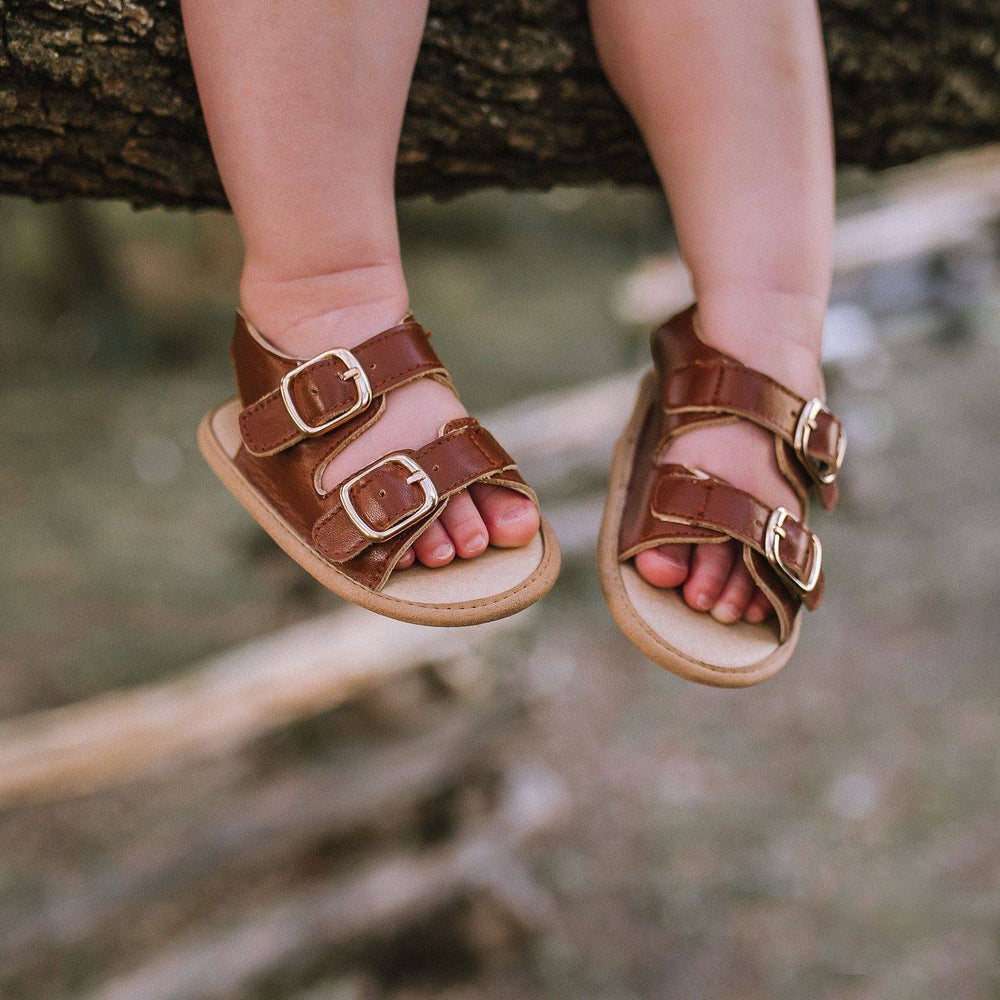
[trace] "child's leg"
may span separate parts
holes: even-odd
[[[393,187],[395,159],[407,93],[425,21],[427,0],[387,4],[371,0],[307,0],[291,6],[272,0],[183,0],[184,21],[215,157],[246,247],[240,299],[251,320],[286,352],[307,358],[333,346],[350,348],[399,321],[408,310],[408,296],[400,260]],[[539,522],[533,505],[524,497],[496,487],[482,486],[453,498],[439,521],[415,545],[417,557],[427,565],[442,566],[455,556],[478,556],[488,543],[509,546],[524,544],[534,536]],[[466,413],[448,388],[426,379],[392,393],[384,418],[333,461],[323,477],[327,488],[389,451],[423,445],[448,420]]]
[[[669,196],[683,254],[692,272],[704,338],[716,347],[786,383],[806,398],[820,394],[819,353],[830,282],[830,248],[833,211],[833,159],[826,70],[815,0],[763,0],[749,4],[719,0],[589,0],[593,31],[605,70],[638,124]],[[647,581],[665,587],[681,586],[688,604],[726,621],[764,619],[769,607],[730,545],[669,546],[643,553],[635,561]],[[777,470],[770,434],[743,423],[685,433],[671,448],[670,458],[726,478],[770,503],[799,512],[798,500]]]

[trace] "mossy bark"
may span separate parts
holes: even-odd
[[[126,198],[138,204],[205,206],[226,204],[208,146],[187,56],[177,0],[0,0],[0,191],[50,199],[70,195]],[[442,197],[479,186],[544,187],[559,183],[650,182],[653,174],[637,133],[600,72],[588,32],[583,0],[434,0],[409,104],[398,164],[399,194],[431,193]],[[1000,138],[1000,0],[822,0],[841,162],[877,168]]]

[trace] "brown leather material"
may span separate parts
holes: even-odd
[[[366,539],[357,555],[343,562],[335,562],[339,570],[352,579],[376,591],[384,586],[398,560],[422,533],[440,517],[450,499],[461,487],[447,488],[447,482],[442,479],[439,504],[413,526],[386,541],[370,542]],[[454,473],[461,472],[463,454],[468,465],[464,469],[465,485],[483,482],[512,489],[525,495],[537,505],[537,499],[533,491],[521,477],[505,452],[502,465],[498,455],[501,450],[493,441],[497,451],[492,462],[484,462],[481,467],[468,448],[455,448],[448,463]],[[374,519],[385,518],[385,524],[406,515],[400,510],[408,501],[409,494],[404,492],[405,481],[396,481],[397,497],[392,506],[379,514],[380,504],[389,499],[390,486],[378,485],[374,480],[361,487],[362,498],[355,499],[357,485],[350,495],[360,512],[368,511]],[[442,436],[452,438],[460,436],[457,431],[477,429],[470,437],[473,448],[492,436],[472,418],[461,418],[446,425],[442,430]],[[339,506],[339,489],[333,492],[324,516]],[[437,443],[433,443],[409,454],[419,458]],[[446,466],[434,457],[425,471],[435,476],[434,464]],[[322,533],[326,537],[339,537],[335,526]],[[313,531],[313,541],[320,553],[329,558],[315,540],[320,531]],[[386,499],[377,496],[382,487],[386,489]],[[478,475],[472,475],[477,467],[485,469]]]
[[[671,369],[663,385],[663,402],[668,414],[706,413],[710,414],[727,413],[750,420],[784,439],[787,444],[792,445],[800,416],[808,401],[787,389],[768,376],[742,365],[721,360],[717,361],[696,361]],[[826,410],[819,412],[805,450],[807,456],[815,462],[833,465],[837,460],[841,435],[840,422]]]
[[[638,552],[668,544],[722,544],[739,535],[728,533],[724,526],[729,521],[715,520],[710,527],[705,515],[700,516],[697,504],[686,509],[684,514],[677,513],[677,503],[684,500],[683,494],[675,497],[670,505],[672,520],[664,519],[664,510],[653,507],[651,499],[643,504],[634,493],[628,500],[622,522],[620,560],[632,559]],[[772,568],[762,551],[763,533],[758,537],[762,545],[742,544],[743,559],[755,581],[768,598],[776,614],[779,626],[779,636],[782,641],[791,631],[797,610],[802,602],[802,595]],[[661,481],[670,471],[674,476],[687,476],[697,481],[696,474],[682,466],[670,465],[656,467],[650,464],[651,474],[644,476],[643,493],[656,495],[660,501],[670,498],[669,492],[665,497],[663,491],[671,489]],[[822,595],[822,579],[809,598],[808,606],[816,607]],[[799,554],[789,556],[799,565],[806,563],[805,572],[811,567],[808,559]],[[763,510],[768,509],[747,494],[747,498]],[[782,542],[782,557],[788,554]],[[745,534],[745,526],[740,533]]]
[[[813,463],[836,466],[843,444],[843,431],[840,421],[825,408],[817,414],[804,451],[810,462],[803,462],[793,447],[796,428],[804,407],[810,402],[776,381],[703,342],[697,335],[694,306],[654,331],[652,338],[653,357],[662,379],[664,408],[668,416],[664,444],[681,433],[710,422],[728,422],[732,419],[747,419],[771,432],[786,445],[782,466],[798,466],[790,481],[802,496],[801,482],[809,483],[826,509],[833,509],[837,500],[837,482],[821,483]]]
[[[660,467],[657,463],[658,445],[663,436],[665,416],[661,407],[651,406],[645,417],[635,452],[636,458],[629,484],[621,524],[619,544],[619,559],[624,560],[630,559],[643,550],[672,542],[710,543],[726,540],[716,532],[694,526],[667,523],[654,517],[652,510],[652,498]]]
[[[756,584],[768,600],[774,610],[779,628],[779,641],[784,642],[791,633],[801,604],[789,591],[785,583],[761,553],[747,546],[743,546],[742,553],[744,562]]]
[[[321,475],[331,460],[378,421],[385,410],[386,394],[416,378],[430,377],[450,384],[450,376],[428,343],[428,334],[410,317],[351,351],[369,374],[373,392],[372,404],[341,424],[320,435],[287,437],[291,423],[276,387],[283,376],[302,362],[278,353],[239,315],[231,347],[241,405],[240,426],[242,442],[233,461],[244,478],[278,511],[290,528],[343,574],[375,592],[383,588],[400,557],[441,514],[453,494],[475,482],[486,482],[518,491],[538,504],[534,493],[519,475],[514,462],[492,436],[471,417],[450,421],[435,440],[407,454],[425,467],[438,492],[438,502],[415,522],[385,541],[372,541],[359,533],[342,508],[338,490],[322,491]],[[420,484],[405,482],[411,473],[395,463],[374,469],[353,486],[349,495],[359,515],[376,531],[394,527],[424,499]],[[355,402],[354,381],[340,379],[344,369],[339,360],[331,364],[316,363],[291,382],[293,400],[308,423],[320,423],[327,414]]]
[[[650,406],[640,432],[620,527],[619,559],[624,561],[645,550],[671,543],[718,544],[734,539],[741,543],[744,561],[753,578],[775,609],[782,641],[790,634],[801,603],[811,610],[819,605],[825,588],[821,571],[814,589],[806,591],[794,580],[807,581],[821,550],[807,527],[791,514],[783,523],[784,535],[777,538],[780,567],[766,551],[766,532],[772,509],[748,493],[716,477],[665,460],[669,444],[678,434],[705,424],[749,420],[774,434],[778,466],[806,506],[810,489],[829,507],[836,501],[836,484],[819,484],[813,470],[800,459],[793,446],[796,426],[807,402],[773,380],[703,343],[696,333],[693,306],[654,332],[652,342],[654,361],[661,388],[661,406]],[[825,409],[818,412],[806,455],[815,462],[836,464],[843,434],[839,421]]]
[[[651,510],[653,519],[706,529],[739,541],[765,556],[765,532],[772,509],[750,494],[715,477],[693,472],[684,467],[670,464],[661,467],[655,483],[651,500]],[[791,515],[784,523],[784,537],[779,538],[778,549],[782,561],[799,579],[808,579],[817,552],[813,533]],[[823,590],[823,576],[820,570],[819,582],[811,592],[797,595],[810,609],[819,605]]]
[[[440,502],[473,483],[515,468],[514,462],[488,431],[471,417],[449,423],[447,430],[434,441],[420,449],[403,452],[420,466],[434,485]],[[350,487],[347,494],[354,509],[366,525],[378,532],[390,529],[420,509],[426,497],[419,482],[410,482],[412,471],[399,463],[381,461],[370,464],[370,471]],[[312,535],[317,550],[334,563],[343,563],[352,559],[374,543],[359,530],[342,506],[339,487],[331,493],[334,498],[330,507],[315,525]]]
[[[277,365],[273,355],[253,335],[240,316],[234,336],[233,355],[238,369],[259,365],[262,360],[273,375],[268,390],[246,406],[239,418],[242,439],[248,450],[257,455],[269,455],[293,445],[307,436],[294,421],[276,383],[304,362],[296,359],[281,359]],[[435,374],[447,378],[447,372],[430,345],[426,331],[414,321],[406,321],[366,341],[352,351],[369,382],[373,399],[369,407],[383,394],[421,376]],[[327,357],[312,364],[289,380],[288,388],[295,409],[305,423],[316,427],[347,413],[359,403],[360,386],[355,379],[344,377],[349,368],[340,357]]]

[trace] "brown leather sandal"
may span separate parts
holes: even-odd
[[[386,408],[386,394],[419,378],[429,377],[451,386],[450,376],[429,343],[429,335],[411,316],[349,351],[335,348],[310,359],[289,358],[277,350],[239,313],[231,346],[239,396],[212,410],[202,422],[198,435],[200,450],[216,474],[280,547],[320,582],[345,599],[388,617],[427,625],[468,625],[506,617],[529,606],[551,589],[559,570],[560,550],[550,526],[544,521],[534,540],[522,549],[489,549],[479,557],[433,570],[417,566],[393,575],[398,560],[441,514],[450,497],[473,483],[489,483],[515,490],[537,502],[535,494],[518,473],[514,462],[487,430],[471,417],[447,422],[436,438],[419,449],[392,453],[367,466],[327,493],[320,484],[329,461],[378,420]]]
[[[662,461],[668,443],[679,434],[696,427],[747,419],[773,433],[779,468],[807,508],[809,493],[815,491],[824,507],[832,510],[837,498],[836,477],[843,460],[846,440],[840,422],[819,399],[805,400],[767,376],[706,345],[698,338],[693,305],[653,332],[654,369],[643,379],[631,421],[616,447],[599,546],[599,572],[606,600],[619,627],[644,654],[680,676],[707,684],[726,687],[749,686],[775,674],[788,660],[798,640],[802,605],[813,611],[820,603],[824,586],[821,543],[804,522],[782,507],[773,509],[744,491],[702,471]],[[640,551],[670,543],[714,544],[734,539],[742,543],[743,562],[773,606],[776,615],[758,626],[743,621],[729,626],[688,607],[677,590],[663,590],[644,582],[631,560]]]

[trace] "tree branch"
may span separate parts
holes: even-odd
[[[0,0],[0,191],[50,199],[70,195],[126,198],[137,204],[218,206],[226,204],[211,157],[186,53],[177,0]],[[583,0],[434,0],[411,94],[398,165],[398,193],[448,195],[486,185],[541,188],[557,183],[652,182],[652,172],[637,133],[600,72],[588,32]],[[1000,0],[822,0],[841,163],[881,167],[1000,138],[1000,92],[997,67]]]

